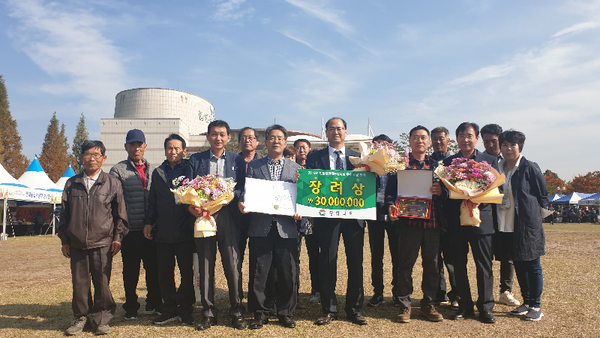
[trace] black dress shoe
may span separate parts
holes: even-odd
[[[295,328],[296,325],[294,319],[290,316],[278,316],[279,320],[279,321],[282,325],[283,326],[287,328]]]
[[[462,320],[466,318],[473,317],[474,315],[474,310],[470,310],[460,309],[460,308],[449,318],[452,320]]]
[[[367,321],[364,317],[360,312],[356,313],[352,313],[347,315],[348,320],[355,324],[360,325],[367,325]]]
[[[335,313],[328,313],[323,316],[317,319],[314,324],[317,325],[327,325],[331,323],[331,321],[337,320],[338,319],[338,315]]]
[[[247,326],[246,322],[243,318],[242,316],[232,316],[232,326],[237,329],[240,330],[242,330],[246,328]]]
[[[480,321],[484,323],[495,323],[496,321],[495,317],[492,312],[480,312],[479,317]]]
[[[268,323],[268,318],[264,319],[255,319],[249,324],[248,328],[252,330],[259,329],[261,329],[264,325],[264,324]]]
[[[196,327],[196,330],[202,331],[208,329],[213,325],[217,325],[217,318],[215,317],[207,317],[203,316],[199,323]]]

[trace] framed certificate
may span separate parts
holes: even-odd
[[[430,219],[431,211],[432,196],[430,190],[433,180],[433,172],[429,170],[402,170],[397,172],[397,182],[398,180],[396,206],[398,209],[394,216],[411,218]]]

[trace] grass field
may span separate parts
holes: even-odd
[[[586,224],[546,224],[546,255],[541,258],[544,275],[544,291],[542,295],[542,307],[545,317],[539,322],[525,322],[506,313],[512,308],[502,305],[494,306],[497,324],[483,324],[474,319],[456,322],[448,320],[436,324],[420,319],[418,309],[414,309],[411,323],[401,325],[395,321],[397,310],[391,303],[391,264],[387,254],[385,263],[386,303],[376,308],[364,307],[363,312],[368,321],[368,326],[358,326],[344,320],[342,310],[340,320],[324,327],[314,326],[313,322],[321,313],[320,305],[308,303],[310,288],[307,258],[304,248],[301,257],[301,273],[300,298],[307,308],[295,311],[296,329],[286,329],[274,322],[259,330],[238,331],[228,326],[229,322],[225,315],[220,318],[219,325],[199,334],[193,327],[177,324],[158,327],[151,324],[152,316],[141,315],[137,320],[125,321],[121,306],[124,300],[120,255],[115,256],[111,286],[118,308],[111,325],[111,336],[134,337],[183,337],[190,336],[217,337],[374,337],[406,336],[429,337],[600,337],[600,225]],[[10,238],[0,243],[0,337],[61,337],[72,317],[69,261],[60,255],[60,240],[47,236]],[[338,280],[337,291],[340,308],[343,309],[346,284],[346,272],[344,254],[340,250],[338,264]],[[222,269],[216,269],[217,305],[222,311],[229,308]],[[370,282],[370,255],[367,241],[365,237],[364,260],[365,305],[372,293]],[[420,296],[421,269],[419,260],[413,273],[415,289],[412,307],[418,307]],[[469,267],[472,289],[476,292],[474,266],[471,259]],[[141,275],[138,293],[143,298],[145,294],[144,279]],[[440,311],[446,319],[454,312],[442,305]],[[494,261],[494,273],[496,282],[499,271],[499,263]],[[515,295],[521,300],[518,285],[515,277]],[[247,259],[244,268],[244,279],[247,286]],[[78,337],[93,336],[92,332],[87,330]],[[199,308],[195,308],[194,317],[200,318]],[[246,318],[251,319],[253,314],[246,314]]]

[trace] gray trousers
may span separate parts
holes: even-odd
[[[97,325],[107,325],[112,318],[116,309],[116,304],[112,296],[109,286],[112,267],[112,255],[110,246],[86,250],[71,248],[71,267],[73,290],[72,308],[75,317],[86,316],[90,314],[92,318]],[[94,284],[94,296],[92,301],[90,281]]]
[[[196,249],[198,254],[199,264],[200,289],[203,307],[202,314],[205,317],[216,317],[218,313],[214,298],[215,279],[214,278],[217,244],[220,254],[229,292],[230,306],[229,314],[232,316],[242,316],[244,308],[241,302],[243,293],[241,274],[242,260],[240,244],[240,228],[235,222],[229,211],[228,207],[224,207],[213,215],[216,222],[217,232],[216,236],[201,238],[195,238]]]

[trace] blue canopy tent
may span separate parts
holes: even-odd
[[[577,203],[580,205],[600,205],[600,192],[593,194],[592,195],[582,199]]]
[[[558,199],[551,202],[551,204],[564,205],[573,205],[577,204],[580,200],[590,196],[594,194],[590,194],[574,192],[570,194]]]
[[[550,204],[553,204],[553,201],[557,200],[565,196],[566,195],[560,194],[556,194],[549,196],[549,200]]]

